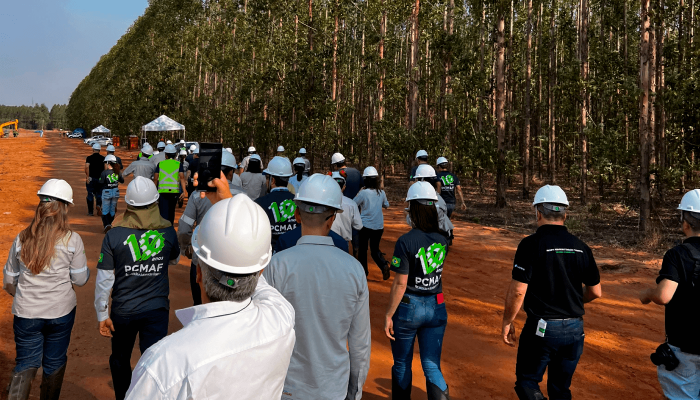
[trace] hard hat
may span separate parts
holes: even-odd
[[[299,154],[306,154],[306,150],[305,148],[301,148],[299,151]]]
[[[291,163],[287,157],[276,156],[268,163],[268,167],[264,171],[265,174],[280,177],[290,177],[294,174]]]
[[[111,162],[116,163],[117,161],[116,157],[113,155],[108,155],[104,158],[104,162]]]
[[[97,151],[101,150],[101,145],[99,143],[95,143],[92,145],[92,149],[95,150],[99,150]]]
[[[174,145],[170,144],[168,144],[165,148],[164,152],[167,154],[176,154],[177,152],[177,150]]]
[[[165,148],[166,144],[162,141],[157,144],[157,149],[160,149]]]
[[[197,147],[193,150],[193,154],[199,154],[200,150],[199,147]]]
[[[225,152],[226,150],[227,152],[232,154],[232,148],[225,148]]]
[[[272,255],[270,222],[263,209],[252,201],[248,196],[236,196],[215,203],[194,231],[191,242],[194,251],[198,258],[208,266],[217,270],[233,274],[249,274],[258,272],[267,266]]]
[[[295,197],[295,201],[299,207],[299,202],[309,203],[328,207],[342,212],[342,199],[343,195],[337,182],[331,176],[319,174],[314,174],[302,183]],[[315,209],[309,207],[303,208],[304,211],[314,213]],[[323,212],[325,208],[321,209],[317,209],[317,212]]]
[[[337,181],[340,180],[342,180],[343,181],[343,185],[346,181],[346,177],[339,171],[333,171],[331,175],[332,178]]]
[[[424,150],[420,150],[416,153],[416,157],[414,158],[424,157],[428,157],[428,153]]]
[[[44,183],[44,184],[36,194],[40,197],[48,197],[53,199],[57,199],[68,203],[73,204],[73,191],[71,187],[65,180],[57,179],[51,179]]]
[[[285,150],[283,146],[278,146],[277,151],[278,152],[284,152]]]
[[[109,145],[106,150],[108,152],[115,152],[115,147],[113,145]]]
[[[305,167],[305,160],[303,158],[299,157],[298,157],[294,159],[293,164],[294,165],[304,165]]]
[[[331,164],[335,164],[346,161],[345,160],[345,157],[340,153],[334,153],[332,156],[331,160]]]
[[[544,203],[562,204],[568,206],[569,204],[567,197],[565,193],[559,186],[553,185],[545,185],[538,190],[536,194],[534,199],[533,206]]]
[[[171,140],[167,140],[166,145],[173,144]]]
[[[159,198],[159,193],[153,181],[142,176],[137,176],[128,185],[125,197],[125,201],[128,205],[137,206],[147,206],[156,202]]]
[[[252,146],[248,148],[248,152],[251,153],[256,151],[255,147]]]
[[[185,143],[185,140],[183,139],[181,139],[179,143]]]
[[[262,161],[261,157],[257,154],[252,154],[251,156],[250,154],[250,159],[253,160],[258,160],[258,161],[262,162]]]
[[[222,152],[222,158],[221,165],[223,166],[232,168],[236,169],[238,168],[235,157],[234,155],[228,152]]]
[[[378,173],[375,167],[371,166],[367,167],[366,167],[363,172],[363,177],[378,177]]]
[[[180,156],[187,156],[188,153],[187,152],[185,149],[181,149],[179,153]]]
[[[422,164],[417,167],[415,174],[412,178],[419,179],[434,178],[436,177],[436,173],[433,167],[427,164]]]
[[[437,160],[436,165],[440,165],[448,163],[448,160],[444,157],[439,157]]]
[[[430,183],[422,181],[419,181],[410,186],[407,195],[406,201],[419,200],[428,200],[437,201],[438,199],[436,191]]]
[[[694,212],[700,212],[700,189],[695,189],[688,192],[684,195],[678,208],[678,210]]]
[[[194,152],[194,151],[197,147],[196,145],[192,144],[189,149],[190,151]]]
[[[147,143],[142,147],[142,148],[141,152],[146,155],[150,155],[153,153],[153,149],[151,145]]]

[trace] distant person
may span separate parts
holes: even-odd
[[[417,162],[417,165],[413,166],[410,172],[409,177],[409,181],[410,181],[414,180],[415,174],[418,167],[419,166],[424,164],[428,164],[428,153],[424,150],[419,150],[417,153],[415,158]]]
[[[301,148],[299,151],[298,156],[304,160],[306,167],[304,171],[304,175],[308,177],[309,176],[310,176],[311,165],[310,161],[307,157],[307,152],[305,148]]]
[[[306,167],[305,161],[302,157],[297,157],[294,161],[293,165],[294,171],[294,175],[289,179],[289,183],[293,186],[295,193],[298,192],[301,185],[308,177],[305,173]]]
[[[151,158],[153,153],[153,149],[151,145],[148,142],[144,143],[139,153],[136,158],[137,161],[144,159],[149,159]]]
[[[99,183],[99,179],[104,169],[104,157],[100,154],[101,148],[101,144],[92,144],[93,154],[86,158],[85,169],[86,181],[87,197],[88,215],[92,217],[94,204],[96,205],[98,215],[102,215],[101,204],[102,206],[102,201]]]
[[[363,227],[359,232],[359,246],[358,259],[362,265],[366,276],[369,275],[367,257],[368,243],[372,258],[378,267],[382,272],[383,280],[387,280],[390,276],[389,264],[380,249],[380,244],[384,229],[383,208],[388,208],[389,204],[385,192],[379,188],[378,173],[374,167],[370,166],[363,171],[364,186],[363,190],[358,193],[354,200],[359,208]]]
[[[180,251],[176,233],[171,223],[160,215],[158,204],[159,194],[153,182],[138,176],[128,185],[125,198],[127,208],[121,220],[116,221],[104,237],[97,267],[97,279],[95,291],[95,308],[99,325],[99,331],[102,336],[111,338],[111,354],[109,363],[116,400],[123,400],[131,382],[131,356],[136,337],[139,336],[139,348],[142,354],[151,346],[166,336],[169,322],[169,292],[168,265],[178,264]],[[111,313],[109,307],[111,291]]]
[[[77,301],[73,285],[82,286],[86,284],[90,276],[81,235],[71,229],[68,218],[69,207],[73,205],[73,191],[69,184],[63,180],[51,179],[42,186],[38,193],[40,201],[32,221],[14,240],[3,271],[3,283],[5,291],[13,297],[12,308],[16,353],[15,364],[9,386],[9,400],[28,400],[32,383],[39,367],[43,368],[40,399],[55,400],[59,398],[66,368],[68,348],[75,319]]]
[[[257,154],[256,148],[252,146],[248,148],[248,156],[247,156],[241,161],[240,168],[242,172],[246,172],[248,170],[249,160],[250,162],[252,156]],[[264,169],[264,163],[263,165],[262,160],[258,155],[258,158],[260,162],[260,170]]]
[[[186,157],[187,164],[186,173],[187,188],[188,198],[189,198],[192,192],[196,189],[193,184],[194,174],[198,171],[199,165],[199,148],[194,144],[190,146],[191,154]]]
[[[171,143],[164,150],[166,159],[158,164],[154,179],[158,184],[158,192],[160,193],[159,206],[161,216],[174,224],[175,210],[178,199],[184,198],[185,193],[179,189],[186,186],[184,179],[184,169],[181,163],[176,159],[177,151]]]
[[[255,201],[265,212],[269,219],[271,230],[271,245],[274,249],[277,240],[281,235],[296,228],[297,224],[295,217],[296,206],[294,200],[294,196],[287,188],[289,178],[293,173],[291,164],[286,157],[275,156],[268,164],[268,168],[264,171],[267,181],[268,194],[258,198]]]
[[[353,200],[363,187],[363,180],[362,173],[356,169],[351,167],[347,167],[345,157],[340,153],[334,153],[331,158],[331,164],[335,171],[344,171],[346,180],[346,188],[343,195]],[[353,228],[351,241],[353,249],[353,255],[358,259],[359,249],[359,231],[354,229]]]
[[[184,148],[180,148],[178,155],[178,160],[181,164],[183,171],[183,175],[187,174],[189,164],[186,160],[187,152]],[[184,193],[187,189],[186,184],[186,176],[184,176],[185,180],[184,183],[180,182],[179,189],[180,193]],[[184,203],[184,196],[180,196],[178,200],[178,208],[182,208]],[[179,149],[179,144],[178,147]]]
[[[438,215],[439,227],[441,234],[443,234],[447,240],[448,245],[452,245],[454,225],[453,225],[448,216],[448,210],[446,202],[441,196],[438,189],[439,180],[433,167],[427,164],[419,165],[414,174],[414,179],[418,181],[426,181],[437,191],[437,200],[436,204]]]
[[[267,193],[267,183],[265,178],[262,173],[262,162],[260,158],[256,153],[250,156],[247,170],[240,175],[243,188],[251,199],[255,200]]]
[[[438,170],[437,174],[438,180],[438,191],[440,195],[444,200],[447,206],[447,215],[450,219],[455,209],[456,201],[455,192],[459,195],[461,202],[461,209],[466,210],[467,208],[464,199],[459,179],[457,176],[448,170],[448,160],[444,157],[440,157],[437,161]]]
[[[584,347],[584,304],[601,297],[600,274],[590,248],[576,237],[568,232],[564,224],[569,203],[563,190],[557,186],[545,185],[536,192],[534,204],[538,230],[521,241],[515,255],[510,286],[507,293],[503,315],[502,336],[504,343],[512,347],[516,345],[516,329],[513,323],[523,303],[527,319],[520,336],[517,356],[515,392],[520,400],[545,399],[538,386],[548,368],[548,394],[551,399],[572,399],[570,387],[574,373]]]
[[[150,180],[154,178],[156,167],[148,158],[152,151],[151,145],[145,145],[142,150],[141,155],[137,160],[129,164],[129,165],[123,172],[123,176],[125,177],[133,174],[135,178],[136,177],[140,176]]]
[[[330,230],[340,235],[349,245],[352,239],[352,231],[355,230],[360,231],[363,227],[362,221],[357,204],[356,202],[346,196],[343,196],[342,201],[343,212],[336,216],[336,218]],[[334,171],[331,176],[338,184],[343,192],[346,188],[346,181],[344,171]]]
[[[115,217],[118,200],[120,195],[119,190],[119,183],[124,183],[124,179],[120,172],[120,167],[114,155],[109,155],[105,157],[105,169],[99,179],[100,184],[102,189],[103,211],[102,215],[103,227],[105,233],[111,229],[113,221]]]
[[[110,146],[107,146],[107,155],[114,155],[117,161],[117,165],[118,163],[120,167],[120,169],[124,169],[121,158],[115,155],[116,148],[112,145],[108,145]]]
[[[162,141],[157,144],[157,151],[153,153],[153,154],[149,159],[157,166],[160,162],[165,160],[166,158],[165,149],[167,145],[163,142]]]

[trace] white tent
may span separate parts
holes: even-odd
[[[94,133],[110,133],[111,131],[102,125],[100,125],[92,130],[91,132]]]
[[[177,131],[181,131],[180,139],[185,139],[185,126],[162,114],[161,116],[147,124],[142,127],[142,143],[147,141],[147,136],[146,132],[158,132]]]

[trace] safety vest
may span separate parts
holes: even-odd
[[[179,193],[179,176],[180,162],[173,159],[167,159],[159,163],[159,172],[158,193]]]
[[[137,160],[141,159],[143,156],[142,152],[140,152],[137,157]]]

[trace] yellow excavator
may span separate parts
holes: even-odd
[[[5,127],[14,125],[14,129],[15,135],[13,136],[17,136],[16,132],[18,131],[18,120],[16,119],[17,120],[7,122],[2,124],[0,124],[0,134],[2,134],[4,126]]]

